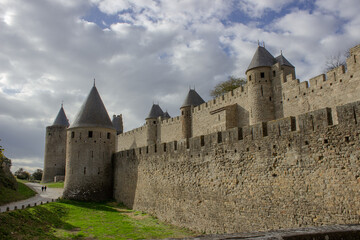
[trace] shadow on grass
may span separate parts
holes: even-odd
[[[54,204],[49,203],[45,206],[39,206],[25,209],[2,213],[0,215],[0,239],[60,239],[54,235],[53,227],[54,228],[69,230],[76,228],[76,227],[64,221],[63,217],[67,215],[68,210],[64,207]]]

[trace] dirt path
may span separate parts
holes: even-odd
[[[0,212],[5,212],[9,207],[9,210],[14,210],[15,208],[20,209],[29,205],[32,206],[41,204],[41,202],[44,203],[55,201],[57,199],[62,196],[63,189],[61,188],[47,188],[46,192],[41,190],[42,185],[37,183],[32,183],[28,182],[30,183],[24,183],[38,193],[35,196],[28,199],[23,200],[6,204],[0,206]]]

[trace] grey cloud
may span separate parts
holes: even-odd
[[[53,1],[12,1],[0,8],[1,14],[11,10],[14,14],[10,25],[0,19],[0,109],[0,138],[11,158],[18,159],[33,159],[35,166],[41,166],[40,162],[43,157],[45,127],[51,124],[55,117],[63,100],[66,113],[71,123],[91,88],[95,76],[97,87],[110,115],[123,113],[125,129],[130,130],[143,124],[153,102],[159,102],[163,110],[168,110],[173,117],[179,115],[179,108],[189,89],[195,85],[196,89],[204,99],[209,100],[209,91],[214,85],[228,76],[234,74],[243,76],[255,50],[257,38],[266,41],[268,49],[275,55],[282,49],[288,60],[297,67],[298,76],[303,80],[320,73],[319,62],[324,61],[324,53],[334,46],[337,33],[333,33],[331,25],[343,24],[335,20],[321,22],[321,28],[330,30],[322,32],[322,36],[310,36],[306,39],[300,38],[289,31],[280,31],[283,27],[273,28],[281,19],[266,26],[266,30],[243,24],[233,24],[225,26],[220,22],[234,9],[233,1],[190,1],[171,3],[162,0],[160,5],[149,6],[141,15],[134,11],[132,22],[112,24],[106,31],[95,24],[83,20],[91,7],[101,5],[104,12],[109,12],[113,8],[115,14],[123,7],[110,0],[104,1],[70,1],[61,0]],[[340,39],[348,39],[345,45],[349,48],[358,36],[352,32],[359,27],[359,22],[352,18]],[[295,12],[288,16],[290,26],[295,25]],[[140,10],[144,1],[134,1]],[[328,15],[324,20],[332,18]]]

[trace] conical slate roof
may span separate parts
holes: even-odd
[[[197,106],[205,102],[201,97],[194,89],[190,89],[188,94],[182,106],[181,107],[193,106]]]
[[[166,118],[171,118],[171,117],[167,111],[165,113],[164,111],[163,117]]]
[[[164,113],[163,111],[158,104],[153,104],[153,105],[146,119],[150,119],[154,118],[163,117]]]
[[[63,105],[61,105],[61,107],[55,120],[52,125],[53,126],[64,126],[69,127],[69,123],[63,108]]]
[[[113,125],[110,119],[106,109],[103,103],[95,85],[94,85],[89,94],[86,100],[82,106],[70,128],[81,127],[100,127],[114,129]]]
[[[276,63],[276,59],[263,47],[259,45],[255,53],[247,70],[248,71],[254,68],[258,67],[262,67],[271,66]]]
[[[289,66],[294,68],[294,67],[282,54],[280,55],[277,57],[276,56],[276,61],[282,65]]]

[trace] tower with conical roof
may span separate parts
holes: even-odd
[[[201,97],[195,90],[196,89],[190,89],[184,101],[184,102],[180,108],[181,114],[182,133],[182,137],[183,139],[187,139],[192,137],[192,112],[193,108],[203,103],[204,103],[204,101]]]
[[[246,72],[247,77],[248,81],[248,90],[249,120],[250,125],[261,122],[272,120],[275,118],[275,112],[273,100],[272,75],[272,66],[276,63],[276,59],[262,46],[258,46],[258,47]]]
[[[159,117],[163,118],[162,117],[164,116],[164,113],[160,106],[157,104],[153,104],[149,113],[145,120],[146,120],[147,132],[147,144],[150,145],[156,144],[158,136],[157,132],[158,132]]]
[[[291,75],[295,78],[295,68],[282,54],[275,58],[262,46],[258,46],[258,47],[246,72],[248,83],[247,85],[248,89],[249,122],[250,125],[258,123],[272,120],[283,117],[282,104],[282,83],[286,82],[286,76]]]
[[[67,132],[66,170],[65,183],[63,197],[67,199],[86,201],[102,201],[110,199],[112,195],[112,155],[115,151],[115,141],[116,131],[110,119],[106,109],[94,84],[87,98]]]
[[[44,170],[42,178],[42,182],[54,182],[54,176],[65,176],[66,151],[66,134],[69,123],[62,105],[55,120],[51,126],[46,127],[45,151],[44,160]]]

